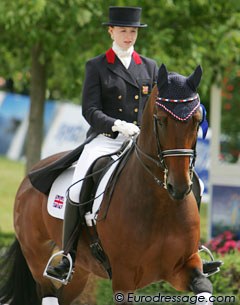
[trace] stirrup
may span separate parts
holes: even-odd
[[[208,248],[203,245],[201,245],[198,251],[199,253],[204,252],[209,255],[210,259],[210,262],[214,262],[215,261],[212,253]],[[220,267],[217,267],[216,270],[208,273],[203,273],[205,277],[208,277],[219,272],[220,271]],[[204,265],[204,261],[203,259],[203,263]],[[220,263],[223,264],[223,262]]]
[[[54,280],[59,282],[63,284],[63,285],[67,285],[70,281],[73,273],[73,261],[71,255],[69,253],[66,255],[63,250],[60,251],[52,255],[49,260],[43,273],[43,276]],[[66,278],[62,279],[60,279],[51,275],[48,274],[47,271],[48,268],[51,264],[53,260],[56,256],[60,256],[65,257],[68,259],[70,265],[68,274],[67,274]]]

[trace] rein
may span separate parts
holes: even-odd
[[[138,159],[140,163],[143,167],[153,178],[156,183],[160,186],[166,189],[167,188],[166,185],[167,172],[168,171],[164,170],[164,182],[162,181],[154,175],[147,165],[144,162],[141,158],[140,154],[141,154],[149,160],[155,163],[158,167],[162,167],[161,162],[150,156],[142,151],[137,144],[136,139],[136,137],[133,142],[133,143],[135,147],[135,152]]]
[[[167,179],[168,169],[164,159],[167,157],[176,157],[189,156],[190,158],[190,163],[189,168],[191,181],[193,177],[193,170],[195,165],[196,155],[196,142],[193,149],[178,149],[162,150],[158,131],[157,124],[158,120],[159,120],[156,115],[153,115],[154,123],[154,134],[156,139],[157,147],[157,159],[152,157],[141,150],[137,143],[137,136],[133,141],[135,147],[135,151],[137,158],[145,170],[152,176],[154,180],[159,186],[165,188],[163,189],[167,189]],[[141,156],[143,156],[147,159],[154,163],[157,167],[162,168],[164,173],[164,177],[163,181],[157,177],[155,175],[147,165],[143,161]],[[181,102],[189,101],[190,99],[191,98],[184,100],[179,100]],[[162,98],[157,98],[157,100],[161,99]],[[172,100],[176,102],[177,100]]]

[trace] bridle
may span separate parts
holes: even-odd
[[[157,146],[157,159],[149,155],[141,150],[137,143],[137,137],[135,137],[133,142],[135,147],[135,152],[138,159],[141,164],[144,168],[153,178],[156,183],[163,188],[167,189],[167,179],[168,169],[165,160],[166,157],[175,157],[190,156],[190,163],[189,168],[190,176],[191,180],[192,180],[196,157],[196,141],[193,148],[194,149],[178,149],[162,150],[160,140],[157,124],[158,124],[159,118],[154,113],[153,118],[154,129],[153,128]],[[157,167],[162,168],[164,173],[164,177],[163,181],[157,177],[155,175],[147,165],[143,162],[142,156],[143,156],[150,161],[154,163]],[[190,101],[196,98],[195,96],[194,98],[190,98],[183,100],[172,100],[175,101]],[[163,99],[158,97],[157,100]]]

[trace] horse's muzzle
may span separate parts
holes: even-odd
[[[192,188],[192,184],[184,186],[185,187],[178,188],[174,187],[171,183],[167,183],[167,188],[169,195],[173,198],[171,199],[178,200],[182,200],[190,193]]]

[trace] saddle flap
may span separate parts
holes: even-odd
[[[96,214],[99,209],[108,182],[119,162],[129,149],[131,146],[131,141],[124,144],[121,149],[114,153],[109,155],[103,156],[95,160],[87,172],[87,175],[101,168],[106,167],[106,171],[99,171],[98,179],[92,179],[94,176],[87,178],[83,184],[80,199],[84,206],[83,212],[87,213],[86,217],[88,225],[92,226],[92,221],[94,221]],[[64,215],[66,200],[66,194],[69,187],[72,183],[73,176],[75,169],[75,165],[68,168],[57,177],[53,183],[49,194],[47,207],[48,213],[52,216],[60,219],[64,219]],[[106,160],[109,161],[109,160],[114,163],[110,166],[106,166]],[[83,204],[90,200],[89,204]],[[102,164],[98,163],[101,162]]]
[[[65,170],[65,171],[58,176],[53,183],[49,194],[47,207],[48,213],[52,216],[60,219],[64,219],[64,215],[66,202],[66,194],[67,188],[71,185],[74,172],[75,168],[75,165],[73,165]]]

